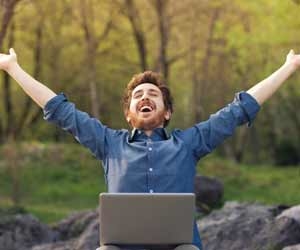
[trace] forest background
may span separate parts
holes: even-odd
[[[121,100],[124,88],[133,75],[149,69],[160,72],[171,89],[175,102],[175,111],[168,129],[186,128],[206,119],[213,113],[233,100],[234,94],[242,90],[246,90],[269,75],[284,63],[286,54],[292,49],[300,53],[300,0],[257,0],[253,1],[231,0],[57,0],[0,0],[0,44],[1,52],[7,52],[10,47],[14,48],[18,55],[19,62],[26,71],[56,92],[64,92],[78,108],[87,112],[112,128],[128,128],[122,111]],[[266,164],[282,166],[299,165],[300,159],[300,72],[296,72],[286,83],[262,108],[251,128],[239,127],[234,136],[217,149],[213,156],[219,159],[228,159],[239,164]],[[52,160],[63,153],[62,142],[72,148],[76,143],[71,136],[43,120],[42,112],[7,74],[0,72],[0,132],[1,154],[0,167],[10,165],[9,173],[16,185],[17,195],[14,199],[20,200],[19,166],[24,160],[25,155],[36,154],[42,147],[54,153],[49,158],[45,156],[38,158],[34,156],[30,166],[36,165],[38,161],[48,165],[42,159]],[[78,153],[72,153],[67,150],[67,162],[77,162]],[[5,190],[4,177],[0,189]],[[57,159],[56,164],[66,164]]]

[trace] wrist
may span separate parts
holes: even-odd
[[[283,64],[283,67],[287,69],[288,71],[292,73],[298,69],[300,65],[297,64],[293,62],[287,61]]]
[[[9,75],[13,75],[20,67],[17,62],[12,62],[5,70]]]

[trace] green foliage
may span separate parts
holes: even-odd
[[[297,18],[300,8],[299,1],[263,0],[250,1],[230,0],[213,0],[209,1],[189,0],[182,1],[168,0],[164,24],[165,36],[163,40],[159,22],[161,17],[154,7],[153,0],[135,0],[137,22],[145,39],[147,69],[159,70],[160,54],[164,42],[169,71],[168,82],[175,100],[175,110],[169,128],[186,128],[196,123],[194,111],[201,109],[201,121],[232,100],[235,92],[246,90],[270,74],[282,64],[288,51],[293,47],[298,54],[300,18]],[[112,128],[128,127],[124,119],[120,102],[124,87],[134,74],[141,71],[139,48],[134,35],[134,30],[126,13],[126,1],[90,1],[89,7],[80,1],[31,0],[18,2],[13,18],[14,28],[14,45],[21,66],[56,92],[65,92],[69,99],[81,110],[91,112],[92,101],[88,78],[90,72],[89,59],[95,58],[95,79],[100,108],[100,120]],[[27,211],[33,213],[46,222],[52,222],[64,217],[72,211],[95,208],[98,201],[98,193],[106,189],[101,165],[87,151],[74,144],[74,138],[42,120],[42,113],[34,119],[39,110],[35,105],[25,106],[28,97],[12,80],[10,84],[11,107],[10,111],[0,104],[0,141],[6,143],[10,136],[7,131],[15,131],[18,142],[27,141],[31,143],[4,144],[0,150],[0,215]],[[296,204],[300,202],[298,193],[300,174],[299,168],[288,164],[299,164],[300,140],[300,114],[297,109],[300,105],[299,71],[286,84],[262,109],[248,135],[241,129],[218,150],[219,155],[244,162],[264,163],[264,165],[239,165],[231,161],[211,155],[199,163],[199,173],[219,177],[225,184],[225,200],[257,201],[269,204]],[[84,32],[82,10],[87,7],[89,34]],[[88,53],[89,42],[96,37],[99,44],[92,53]],[[110,32],[99,38],[110,20],[112,24]],[[22,128],[20,127],[23,111],[29,111]],[[8,51],[8,35],[6,35],[2,51]],[[8,98],[1,86],[0,91],[1,100]],[[265,163],[287,165],[283,168],[274,167]],[[63,141],[65,144],[45,143],[50,141]],[[9,122],[9,111],[14,113],[13,119]],[[13,31],[11,22],[7,34]],[[0,85],[3,86],[4,77],[0,77]],[[37,48],[41,56],[37,60]],[[40,38],[38,30],[42,31]]]
[[[300,163],[300,154],[298,151],[297,146],[291,141],[282,141],[279,145],[275,147],[275,162],[277,165],[284,166],[291,165],[295,165]]]
[[[102,167],[98,161],[86,150],[77,144],[48,144],[33,142],[14,145],[14,151],[17,147],[19,163],[19,181],[21,200],[19,207],[14,206],[11,199],[12,181],[7,168],[8,158],[2,153],[8,148],[1,147],[0,174],[0,214],[8,214],[30,212],[45,222],[54,222],[63,218],[73,212],[88,209],[95,209],[98,204],[98,193],[106,191]],[[251,165],[239,165],[227,160],[222,159],[215,156],[209,156],[202,160],[198,167],[198,172],[205,175],[217,177],[224,182],[225,190],[224,202],[232,200],[251,202],[255,201],[267,204],[283,204],[290,205],[299,204],[300,200],[298,195],[300,174],[300,169],[296,167],[289,167],[281,168],[269,166]]]
[[[106,190],[103,176],[103,172],[99,162],[91,156],[91,154],[78,145],[70,144],[53,144],[27,143],[19,146],[19,155],[21,164],[18,166],[20,171],[21,202],[22,207],[27,211],[33,213],[47,222],[54,221],[64,217],[73,211],[95,208],[97,206],[98,194]],[[13,205],[11,201],[10,194],[12,186],[6,166],[7,161],[2,160],[0,170],[0,181],[1,185],[0,192],[0,206],[8,209]],[[2,154],[1,158],[6,160],[6,157]]]
[[[300,198],[298,193],[300,176],[300,168],[298,167],[292,166],[281,168],[268,165],[240,165],[228,160],[222,159],[211,156],[202,160],[198,166],[198,170],[202,174],[216,177],[223,181],[225,188],[225,193],[224,200],[226,201],[235,200],[249,202],[249,201],[254,202],[254,201],[266,204],[277,204],[294,205],[299,204]]]

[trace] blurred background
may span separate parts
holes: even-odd
[[[150,69],[161,73],[172,91],[175,102],[175,112],[168,128],[186,128],[206,119],[213,113],[233,100],[235,93],[247,89],[269,75],[284,63],[286,55],[291,48],[300,53],[300,0],[257,0],[253,1],[231,0],[45,0],[0,0],[0,47],[3,54],[12,46],[17,53],[19,63],[26,71],[56,92],[64,92],[77,107],[100,119],[105,124],[112,128],[128,128],[123,115],[120,101],[125,87],[134,74]],[[46,222],[53,222],[76,210],[96,208],[98,200],[98,193],[106,190],[101,163],[95,160],[87,150],[77,144],[71,136],[43,120],[43,113],[5,73],[0,72],[0,213],[21,212],[31,212]],[[300,91],[300,71],[292,76],[280,90],[262,108],[251,128],[242,127],[237,130],[234,137],[228,140],[213,153],[199,163],[198,169],[201,174],[219,177],[225,184],[224,200],[257,201],[268,204],[281,204],[292,205],[300,202]]]

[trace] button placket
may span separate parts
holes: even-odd
[[[147,174],[148,178],[148,183],[149,193],[153,193],[154,191],[153,186],[154,188],[153,175],[153,167],[152,167],[154,163],[153,160],[153,153],[154,153],[152,141],[149,137],[146,142],[148,153],[148,163],[149,165]]]

